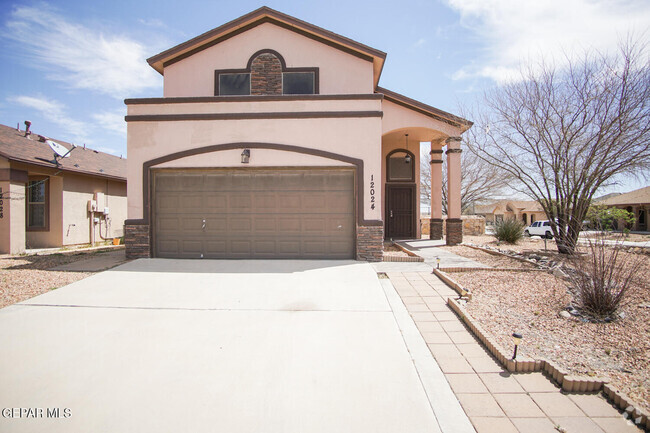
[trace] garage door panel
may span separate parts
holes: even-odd
[[[227,218],[221,216],[207,215],[206,218],[206,225],[205,232],[206,236],[212,236],[217,235],[222,233],[228,229],[228,222]]]
[[[277,230],[278,225],[277,224],[276,217],[273,216],[269,217],[262,216],[258,216],[253,218],[253,225],[255,234],[263,234],[265,233],[270,234],[274,234]]]
[[[206,241],[206,259],[214,256],[221,256],[227,253],[227,242],[224,240],[215,240],[211,241]]]
[[[203,251],[203,244],[201,240],[182,240],[181,242],[182,248],[182,252],[192,254],[201,254]]]
[[[234,254],[241,255],[249,255],[252,251],[252,241],[248,240],[231,240],[229,243],[230,247],[230,251]]]
[[[246,215],[238,215],[233,217],[229,218],[228,223],[228,230],[233,233],[240,232],[250,233],[252,228],[252,220],[250,216]]]
[[[202,203],[203,199],[202,195],[196,194],[197,193],[191,194],[187,193],[179,198],[179,207],[178,211],[183,212],[187,212],[188,209],[197,209],[197,210],[202,208]]]
[[[226,194],[220,193],[212,193],[203,196],[204,202],[204,209],[209,212],[223,212],[227,211],[228,205],[228,199]]]
[[[226,258],[352,258],[355,246],[354,193],[354,173],[350,170],[315,168],[311,169],[266,169],[232,170],[228,169],[175,171],[171,172],[162,171],[154,173],[154,254],[159,257],[189,257]]]

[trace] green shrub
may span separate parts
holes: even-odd
[[[504,219],[504,220],[496,222],[494,226],[494,235],[499,242],[504,242],[514,244],[523,237],[523,233],[525,226],[523,222],[516,219]]]

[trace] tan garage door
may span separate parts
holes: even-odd
[[[354,194],[354,171],[345,169],[243,169],[237,170],[216,169],[212,170],[159,170],[154,173],[153,211],[154,251],[156,257],[177,258],[325,258],[334,259],[353,258],[355,245]]]

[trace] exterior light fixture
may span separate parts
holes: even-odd
[[[436,257],[436,264],[438,266],[436,266],[438,270],[440,267],[440,257]]]
[[[250,157],[250,149],[244,149],[242,153],[241,154],[241,162],[242,164],[246,164],[249,163]]]
[[[410,154],[407,153],[404,159],[404,161],[406,164],[410,164],[411,162],[411,158]],[[405,135],[406,149],[408,153],[408,133],[406,134]]]
[[[514,344],[514,351],[513,355],[512,360],[515,360],[516,358],[518,345],[519,345],[523,337],[522,338],[522,334],[518,333],[514,333],[513,332],[512,337]]]

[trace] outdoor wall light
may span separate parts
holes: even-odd
[[[246,164],[249,163],[250,157],[250,149],[244,149],[242,153],[241,154],[241,162],[242,164]]]
[[[406,164],[410,164],[411,162],[411,157],[409,153],[407,153],[405,157],[404,160],[404,161]],[[408,137],[409,133],[405,134],[405,143],[407,152],[408,152]]]
[[[515,360],[516,358],[518,345],[519,345],[523,337],[522,336],[520,333],[513,333],[512,336],[513,341],[515,346],[514,349],[514,351],[512,359]]]

